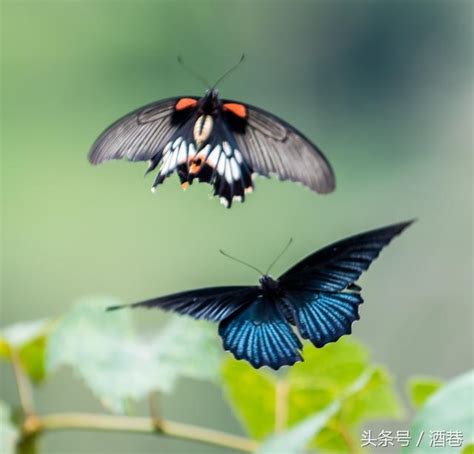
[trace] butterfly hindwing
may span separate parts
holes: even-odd
[[[174,172],[178,174],[182,187],[186,188],[195,181],[211,184],[214,188],[214,195],[219,197],[221,201],[225,206],[230,208],[234,200],[244,201],[246,192],[253,190],[252,175],[252,170],[247,163],[238,149],[233,135],[228,129],[225,123],[221,121],[214,121],[208,143],[198,146],[193,138],[197,115],[193,115],[181,125],[167,141],[164,145],[163,152],[152,157],[147,173],[153,170],[160,164],[153,186],[153,190]]]
[[[157,155],[150,160],[150,164],[147,173],[151,172],[161,163],[153,184],[152,191],[156,190],[157,186],[163,183],[165,179],[177,171],[181,184],[188,181],[188,170],[189,164],[195,157],[197,152],[192,137],[192,120],[188,121],[175,131],[174,135],[169,138],[165,144],[161,155]]]
[[[354,321],[359,319],[358,307],[363,301],[361,295],[356,292],[307,292],[303,291],[299,292],[294,291],[288,294],[287,299],[289,305],[292,309],[292,317],[297,328],[302,337],[309,340],[317,347],[322,347],[327,343],[336,341],[343,335],[351,333],[351,326]]]
[[[195,178],[202,182],[212,184],[214,188],[214,193],[226,207],[230,208],[234,200],[243,202],[245,199],[245,194],[253,190],[252,175],[252,170],[244,159],[235,141],[233,134],[228,130],[227,125],[223,122],[216,122],[214,129],[213,135],[208,145],[196,155],[200,166],[197,170],[193,171],[187,181],[192,182]]]
[[[263,295],[259,295],[254,301],[219,323],[219,334],[222,338],[224,349],[230,351],[238,359],[243,359],[249,362],[255,369],[265,365],[277,369],[284,365],[291,365],[298,361],[303,361],[299,350],[303,347],[280,309],[278,303],[267,298]]]

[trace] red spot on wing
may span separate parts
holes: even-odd
[[[230,112],[239,117],[243,119],[247,118],[247,109],[245,105],[236,103],[226,103],[222,106],[224,110]]]
[[[175,109],[179,111],[179,110],[183,110],[194,106],[197,104],[197,100],[196,100],[192,98],[183,98],[179,99],[175,106]]]

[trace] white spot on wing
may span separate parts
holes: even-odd
[[[188,158],[189,158],[193,157],[196,153],[196,151],[195,147],[193,143],[190,143],[188,149]]]
[[[172,159],[175,152],[172,152],[167,154],[164,160],[163,165],[160,171],[160,174],[164,175],[167,174],[168,170],[169,170]]]
[[[223,176],[225,172],[225,168],[226,158],[223,156],[220,157],[219,162],[217,168],[218,173]]]
[[[178,137],[174,142],[172,146],[173,148],[173,150],[177,148],[180,144],[182,140],[182,137]]]
[[[207,145],[203,148],[202,149],[199,153],[200,155],[204,157],[207,156],[208,153],[210,149],[210,145],[209,144]]]
[[[232,156],[232,150],[228,142],[226,141],[224,141],[223,144],[223,148],[226,155],[227,156],[229,157]]]
[[[233,181],[232,173],[230,165],[228,161],[226,166],[225,173],[225,177],[227,181],[227,182],[232,183]]]
[[[235,159],[232,158],[228,161],[230,161],[230,166],[232,173],[233,179],[235,180],[239,180],[240,178],[240,169]]]
[[[180,164],[187,162],[187,145],[185,141],[183,141],[180,146],[178,154],[177,163]]]
[[[171,172],[175,170],[177,164],[177,160],[179,152],[179,151],[177,148],[176,150],[172,152],[172,155],[170,159],[170,164],[169,171]]]
[[[241,164],[242,164],[243,160],[242,156],[239,150],[238,149],[234,149],[234,156],[238,163]]]
[[[168,142],[165,147],[163,151],[163,155],[167,154],[170,150],[171,148],[172,142]]]
[[[220,203],[226,207],[228,207],[229,203],[227,199],[223,197],[220,197]]]
[[[215,168],[218,162],[220,153],[221,153],[221,146],[217,144],[207,158],[207,160],[206,160],[209,165]]]

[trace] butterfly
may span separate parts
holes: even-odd
[[[317,348],[336,341],[342,336],[351,333],[351,324],[359,318],[358,307],[362,303],[361,288],[355,282],[390,241],[408,227],[414,221],[408,221],[359,234],[342,240],[317,251],[303,259],[276,279],[264,272],[256,286],[231,286],[204,288],[168,295],[129,305],[114,306],[107,309],[114,310],[126,307],[141,308],[157,308],[219,323],[218,331],[223,341],[223,348],[233,354],[235,358],[246,360],[254,367],[268,366],[275,369],[301,361],[302,338],[311,341]]]
[[[188,188],[195,180],[213,185],[214,193],[226,207],[230,208],[233,201],[244,202],[246,194],[254,189],[254,178],[256,174],[268,177],[275,175],[281,180],[289,180],[300,183],[319,193],[329,193],[335,189],[335,179],[331,166],[317,146],[287,122],[268,112],[240,101],[221,99],[215,86],[229,71],[201,97],[185,96],[169,98],[146,105],[126,115],[107,128],[97,139],[90,150],[89,159],[92,164],[98,164],[106,161],[125,158],[131,161],[148,161],[147,174],[157,168],[157,174],[152,187],[153,192],[168,177],[176,171],[183,189]]]

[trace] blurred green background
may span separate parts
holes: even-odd
[[[206,285],[254,283],[258,275],[218,255],[219,247],[263,268],[292,236],[296,242],[275,268],[276,275],[303,256],[329,242],[360,231],[415,217],[419,221],[388,248],[361,281],[366,302],[353,332],[370,347],[376,360],[387,365],[401,383],[414,372],[450,378],[470,368],[473,359],[472,310],[472,6],[471,2],[312,1],[2,1],[2,163],[2,283],[1,324],[61,314],[80,296],[105,293],[132,302],[161,294]],[[338,185],[335,193],[321,197],[298,185],[259,178],[246,203],[225,211],[204,184],[183,192],[174,176],[151,195],[152,176],[142,179],[146,165],[116,162],[92,168],[85,157],[93,141],[108,124],[135,107],[169,96],[199,94],[205,89],[176,63],[177,55],[213,81],[244,52],[247,61],[219,87],[222,95],[266,108],[292,123],[319,145],[335,168]],[[184,442],[130,434],[102,434],[54,433],[43,438],[44,452],[171,452],[195,449],[204,452],[224,452]],[[163,399],[163,411],[171,418],[237,433],[242,431],[216,386],[184,381],[174,395]],[[65,370],[40,387],[37,404],[42,411],[100,410],[99,404],[71,373]],[[11,369],[1,364],[1,395],[14,405],[17,398]],[[135,313],[137,324],[148,330],[162,323],[162,313]]]

